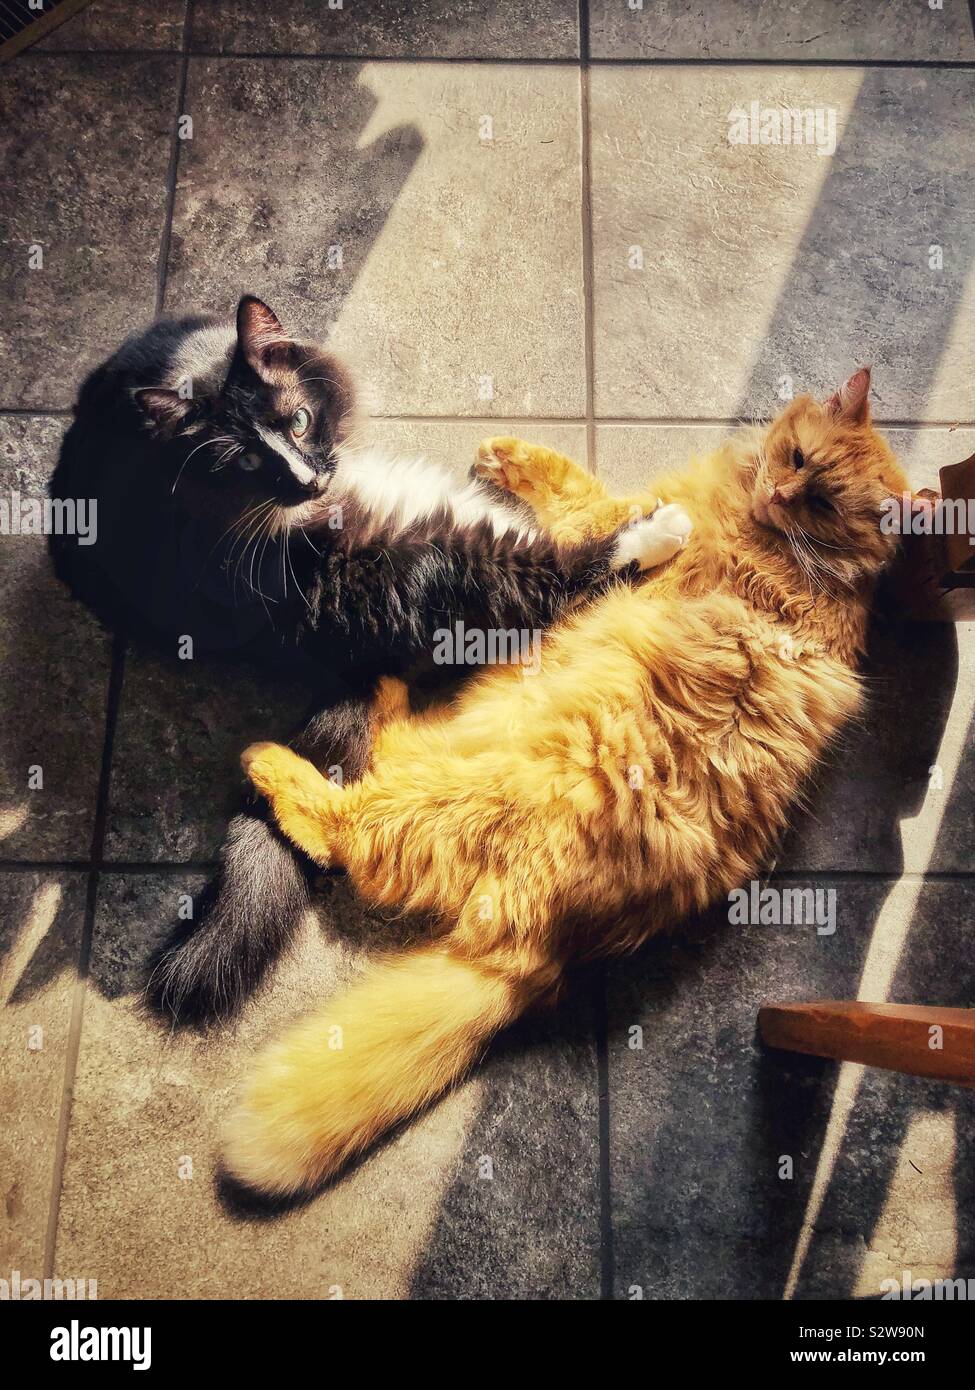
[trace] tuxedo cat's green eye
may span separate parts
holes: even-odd
[[[296,438],[301,438],[307,431],[311,423],[311,416],[309,411],[304,408],[299,408],[292,416],[289,423],[289,428],[292,435]]]

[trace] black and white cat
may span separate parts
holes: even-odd
[[[316,712],[293,745],[322,767],[340,766],[347,780],[362,774],[368,752],[368,703],[378,674],[403,672],[431,653],[435,633],[458,621],[479,630],[544,629],[573,601],[668,558],[681,542],[651,517],[610,538],[564,547],[536,529],[516,501],[474,478],[463,484],[433,463],[393,458],[353,444],[354,390],[344,366],[322,346],[290,339],[265,303],[245,295],[233,323],[202,316],[158,323],[128,341],[85,381],[51,486],[52,497],[97,498],[97,541],[81,547],[71,536],[51,537],[56,572],[111,628],[170,647],[191,636],[195,653],[227,653],[296,672],[314,691]],[[158,1005],[181,1019],[200,1021],[234,1012],[293,933],[309,898],[305,870],[256,806],[233,819],[197,922],[177,929],[155,962],[149,993]]]

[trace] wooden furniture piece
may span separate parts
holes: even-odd
[[[904,536],[900,553],[886,585],[886,598],[896,611],[918,621],[951,622],[970,619],[972,611],[970,596],[960,603],[955,591],[975,588],[975,547],[967,524],[952,526],[949,534],[908,534]],[[963,522],[969,511],[975,511],[975,454],[964,461],[939,469],[941,493],[922,488],[915,496],[929,502],[933,508],[953,509],[954,522]]]
[[[874,1004],[855,1001],[824,1001],[818,1002],[764,1005],[758,1015],[760,1037],[770,1047],[838,1060],[854,1062],[968,1086],[975,1086],[975,1009],[930,1007],[892,1004]]]
[[[971,543],[975,539],[967,525],[953,529],[951,533],[934,539],[942,541],[940,586],[947,590],[963,587],[975,587],[975,546]],[[963,462],[941,468],[939,473],[942,498],[946,504],[960,503],[966,506],[975,496],[975,453]]]

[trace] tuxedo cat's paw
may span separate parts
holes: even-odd
[[[691,533],[692,524],[686,512],[675,503],[660,507],[648,518],[628,527],[618,534],[612,567],[619,569],[636,562],[641,570],[647,570],[663,563],[673,557],[682,547]]]
[[[681,537],[683,543],[691,534],[693,527],[690,517],[678,503],[663,504],[659,502],[657,508],[653,513],[650,519],[661,527],[665,532]]]

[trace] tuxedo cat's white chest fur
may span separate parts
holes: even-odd
[[[530,538],[536,532],[515,505],[507,505],[502,498],[495,499],[478,479],[460,481],[445,468],[425,458],[401,458],[378,449],[369,449],[341,456],[329,491],[332,501],[343,494],[352,496],[380,523],[401,525],[404,529],[435,514],[446,513],[459,528],[487,521],[497,535],[514,532]]]

